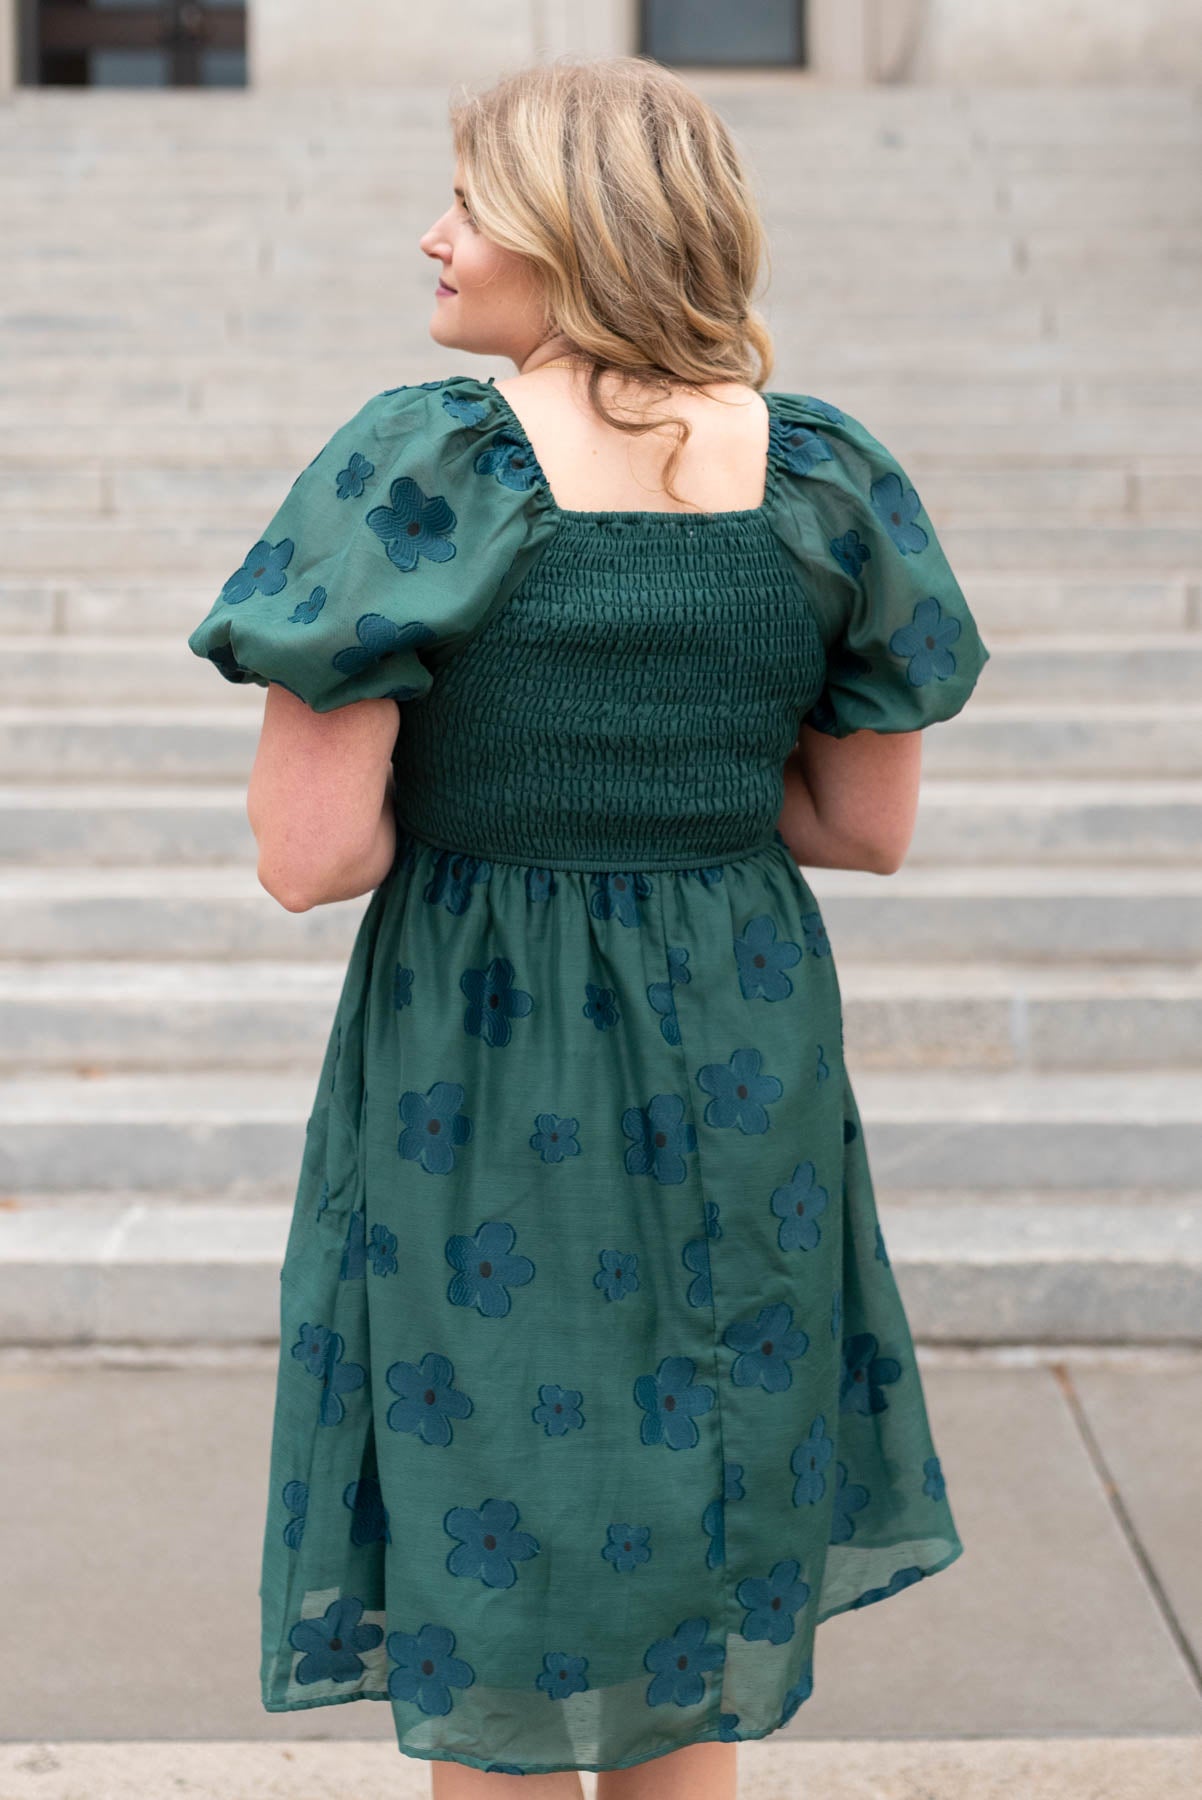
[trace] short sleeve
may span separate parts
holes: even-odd
[[[550,494],[539,466],[507,429],[507,413],[485,384],[465,376],[377,393],[337,429],[299,476],[187,642],[194,655],[208,659],[231,683],[281,684],[321,713],[368,698],[419,699],[431,690],[439,665],[481,628],[493,608],[514,591],[552,528]]]
[[[834,406],[809,396],[778,394],[767,397],[770,410],[771,521],[818,621],[827,661],[825,685],[802,721],[837,738],[865,728],[884,733],[910,732],[950,718],[964,707],[989,656],[964,595],[912,482],[893,454],[858,421]]]

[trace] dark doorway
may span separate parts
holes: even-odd
[[[23,85],[117,87],[246,86],[246,0],[27,0],[22,9],[20,40],[20,79]]]
[[[699,0],[641,0],[640,51],[666,64],[738,66],[799,66],[807,62],[804,0]]]

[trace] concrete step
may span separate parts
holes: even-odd
[[[883,1238],[916,1338],[933,1343],[1202,1343],[1202,1192],[1190,1189],[1165,1199],[1132,1196],[1062,1199],[1056,1192],[1034,1191],[1017,1201],[978,1191],[893,1203],[886,1182],[877,1182],[877,1198]],[[106,1195],[65,1192],[49,1204],[17,1194],[0,1215],[0,1344],[46,1345],[100,1343],[239,1345],[270,1342],[278,1333],[279,1274],[294,1202],[186,1198],[162,1190],[134,1202],[121,1192]]]
[[[854,1045],[858,1067],[885,1070],[1202,1068],[1202,966],[1119,964],[1057,968],[1036,964],[895,964],[846,958],[838,964],[847,1040]],[[315,1079],[345,975],[342,963],[64,960],[40,963],[0,962],[0,1070],[96,1072],[255,1069],[297,1070],[306,1083]]]
[[[1058,643],[1084,635],[1090,643],[1118,634],[1125,645],[1131,639],[1159,642],[1161,633],[1202,633],[1202,579],[1191,580],[1188,574],[1154,577],[1139,574],[1062,576],[970,570],[961,565],[957,572],[988,645],[1008,650],[1017,636],[1021,648],[1030,637],[1051,632]],[[85,638],[156,639],[166,648],[178,647],[210,608],[221,582],[203,574],[164,576],[55,575],[33,571],[18,578],[0,578],[0,631],[31,637],[77,634]],[[1202,478],[1201,458],[1196,476],[1187,469],[1164,470],[1157,479],[1181,481],[1188,498],[1190,481]],[[279,487],[253,527],[262,530],[285,490]],[[1114,704],[1138,704],[1119,695]]]
[[[1062,778],[1138,777],[1149,783],[1202,777],[1202,701],[1179,703],[1170,709],[1152,702],[1077,701],[991,702],[974,697],[972,706],[924,737],[922,809],[928,807],[935,778],[952,782],[975,776],[999,781],[1026,776],[1067,786]],[[262,708],[230,683],[228,694],[212,694],[212,704],[162,706],[140,701],[114,706],[0,705],[0,782],[92,781],[135,782],[144,778],[205,783],[247,781],[262,725]]]
[[[803,873],[821,909],[836,956],[880,961],[883,947],[897,963],[973,963],[986,960],[1092,965],[1102,958],[1142,964],[1195,963],[1202,955],[1202,870],[1195,864],[1142,869],[1091,865],[1052,867],[1001,864],[958,867],[904,867],[888,878],[857,871],[806,868]],[[144,866],[0,865],[0,939],[7,957],[58,961],[61,957],[188,960],[346,960],[369,895],[289,915],[258,884],[250,851],[237,864],[175,868]]]
[[[1186,864],[1202,854],[1202,781],[969,781],[935,777],[925,780],[907,866],[1020,862],[1036,857],[1046,864],[1122,864],[1135,857],[1145,864]],[[0,787],[0,860],[17,864],[200,864],[237,861],[254,854],[244,781],[208,785],[143,781],[139,783],[32,781],[18,787]]]
[[[1202,631],[1159,630],[1146,633],[1032,631],[985,638],[992,658],[983,671],[972,703],[1057,701],[1161,704],[1166,707],[1196,703],[1202,687]],[[219,675],[188,649],[184,634],[129,637],[28,632],[14,634],[4,645],[8,677],[5,700],[18,704],[93,704],[100,698],[110,704],[139,701],[165,703],[174,698],[212,704]],[[236,567],[247,553],[244,535],[229,567]],[[263,690],[255,684],[224,684],[233,690],[242,685],[261,700]],[[209,608],[203,606],[190,620],[194,626]]]
[[[881,1183],[925,1184],[932,1192],[986,1183],[1000,1198],[1017,1186],[1133,1188],[1154,1168],[1158,1184],[1171,1190],[1195,1186],[1202,1161],[1202,1075],[1195,1070],[878,1070],[862,1068],[848,1049],[875,1175]],[[116,1193],[154,1189],[240,1198],[285,1191],[294,1183],[317,1079],[270,1071],[113,1073],[93,1069],[81,1076],[51,1072],[0,1076],[0,1190],[62,1194],[84,1185]]]
[[[1044,864],[1104,863],[1183,864],[1202,857],[1202,780],[1015,781],[957,780],[935,776],[925,781],[908,866],[1024,862],[1037,855]],[[255,858],[255,843],[246,814],[245,781],[228,783],[168,782],[33,782],[0,786],[0,860],[12,864],[207,864]]]

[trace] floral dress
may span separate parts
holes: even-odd
[[[962,709],[989,655],[912,483],[885,447],[835,404],[769,391],[770,439],[763,504],[717,513],[565,510],[557,504],[519,419],[492,382],[460,375],[377,393],[320,449],[187,642],[230,682],[281,683],[319,713],[380,696],[396,699],[397,857],[362,914],[315,1087],[280,1280],[280,1342],[260,1587],[263,1706],[281,1712],[371,1698],[390,1704],[402,1753],[512,1773],[625,1767],[700,1741],[761,1738],[783,1726],[812,1692],[815,1628],[833,1614],[875,1603],[948,1566],[962,1551],[874,1198],[862,1123],[844,1062],[840,987],[820,907],[779,832],[783,766],[803,723],[827,734],[917,731]]]

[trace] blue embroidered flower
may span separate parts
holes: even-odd
[[[443,495],[427,497],[413,477],[402,476],[392,482],[389,494],[390,504],[375,506],[366,515],[366,522],[384,544],[388,558],[399,570],[408,571],[416,567],[421,555],[435,562],[446,562],[456,555],[456,547],[449,537],[457,522],[455,513]]]
[[[391,1543],[388,1514],[383,1502],[382,1492],[378,1479],[368,1476],[363,1476],[347,1485],[343,1493],[343,1502],[352,1512],[350,1535],[355,1546],[364,1546],[379,1541]]]
[[[881,1226],[878,1221],[875,1228],[875,1257],[887,1267],[891,1266]]]
[[[580,1147],[577,1137],[579,1122],[574,1118],[561,1118],[551,1112],[545,1112],[535,1116],[536,1129],[529,1141],[545,1163],[559,1163],[567,1157],[580,1155]]]
[[[803,1702],[811,1696],[813,1689],[812,1657],[805,1665],[797,1682],[788,1690],[783,1699],[782,1724],[788,1721]]]
[[[290,1518],[283,1531],[284,1542],[292,1549],[299,1549],[303,1538],[309,1495],[308,1485],[303,1480],[295,1479],[285,1483],[282,1493],[283,1503],[295,1516]]]
[[[819,1413],[814,1419],[807,1438],[796,1445],[791,1453],[790,1470],[798,1477],[792,1489],[792,1501],[795,1506],[818,1504],[826,1493],[826,1478],[823,1472],[834,1455],[834,1439],[825,1431],[825,1414]]]
[[[682,1098],[673,1094],[656,1094],[645,1108],[634,1106],[627,1108],[622,1115],[622,1127],[625,1135],[633,1141],[625,1152],[624,1165],[628,1173],[635,1175],[649,1174],[663,1184],[680,1184],[686,1177],[685,1155],[696,1150],[697,1144],[695,1127],[684,1118],[685,1106]]]
[[[582,1010],[585,1017],[591,1019],[597,1029],[602,1030],[611,1028],[617,1024],[620,1016],[615,1001],[614,990],[586,981],[585,985],[587,998]]]
[[[706,1552],[706,1564],[712,1569],[725,1563],[725,1514],[723,1498],[719,1496],[710,1501],[706,1506],[702,1515],[702,1528],[711,1540]]]
[[[801,922],[806,943],[805,947],[811,953],[818,956],[827,956],[831,954],[831,947],[821,912],[816,911],[803,916]]]
[[[507,957],[493,957],[485,969],[468,968],[460,976],[460,987],[469,1000],[464,1016],[464,1029],[471,1034],[480,1037],[492,1047],[503,1047],[510,1042],[512,1035],[511,1019],[530,1015],[534,1004],[533,997],[529,992],[513,985],[514,966]]]
[[[859,580],[864,566],[871,558],[871,549],[854,528],[849,528],[845,533],[830,540],[829,549],[838,566],[853,580]]]
[[[938,1455],[933,1455],[924,1461],[923,1466],[925,1478],[922,1491],[937,1501],[943,1501],[946,1491],[946,1485]]]
[[[432,904],[443,904],[452,915],[462,915],[466,910],[471,898],[471,891],[474,884],[488,880],[492,872],[491,863],[485,859],[447,850],[437,853],[433,874],[423,891],[424,900]]]
[[[501,484],[518,491],[527,491],[537,483],[545,483],[545,477],[531,446],[511,428],[502,428],[495,435],[492,445],[477,456],[473,465],[476,471],[483,474],[494,473]]]
[[[367,1248],[367,1255],[371,1256],[371,1264],[372,1274],[395,1274],[398,1267],[396,1260],[396,1234],[377,1220],[371,1230],[371,1243]]]
[[[375,465],[360,453],[356,451],[351,454],[346,468],[339,472],[336,479],[336,491],[339,499],[357,498],[362,496],[367,481],[375,472]]]
[[[878,1340],[873,1334],[865,1332],[850,1337],[843,1345],[843,1367],[840,1392],[840,1410],[864,1414],[880,1412],[888,1406],[888,1399],[881,1389],[883,1385],[897,1380],[901,1372],[901,1363],[894,1357],[876,1355]]]
[[[829,1078],[831,1070],[825,1058],[823,1045],[819,1044],[817,1048],[816,1085]]]
[[[699,1086],[713,1096],[707,1104],[703,1115],[706,1124],[721,1128],[736,1126],[746,1135],[767,1131],[770,1122],[765,1105],[780,1098],[784,1088],[778,1077],[759,1074],[762,1055],[758,1049],[747,1047],[734,1052],[727,1064],[709,1063],[697,1071],[696,1079]]]
[[[553,1699],[563,1699],[575,1692],[585,1691],[588,1687],[584,1672],[587,1666],[587,1658],[560,1652],[547,1652],[544,1656],[544,1667],[536,1679],[536,1686]]]
[[[413,650],[435,638],[437,634],[422,621],[412,621],[401,627],[387,615],[366,612],[357,619],[355,627],[358,644],[338,650],[331,659],[332,666],[342,674],[357,675],[386,658]],[[415,687],[395,690],[400,697],[413,697],[418,691]]]
[[[708,1618],[698,1617],[682,1621],[671,1637],[657,1640],[645,1651],[644,1665],[655,1674],[646,1691],[648,1705],[672,1703],[682,1706],[695,1704],[703,1698],[705,1690],[704,1673],[724,1664],[725,1651],[721,1642],[707,1642]]]
[[[340,1395],[360,1389],[366,1380],[366,1369],[360,1364],[342,1361],[345,1345],[342,1336],[325,1325],[306,1323],[300,1325],[300,1337],[291,1350],[292,1357],[303,1363],[309,1373],[322,1383],[322,1391],[318,1415],[321,1425],[335,1425],[343,1419],[346,1410]]]
[[[717,1239],[722,1236],[722,1228],[719,1221],[719,1207],[717,1202],[707,1199],[704,1203],[704,1225],[706,1236],[710,1238]]]
[[[385,1374],[388,1387],[400,1397],[388,1407],[387,1424],[392,1430],[415,1433],[424,1443],[440,1446],[448,1445],[453,1439],[452,1418],[463,1419],[473,1412],[473,1403],[467,1394],[454,1386],[454,1369],[451,1360],[441,1353],[426,1352],[419,1365],[402,1360],[392,1363]]]
[[[394,1630],[387,1635],[386,1648],[389,1656],[398,1666],[391,1671],[387,1685],[390,1699],[415,1702],[425,1714],[444,1715],[450,1711],[453,1701],[451,1687],[465,1688],[475,1680],[474,1670],[464,1659],[454,1656],[455,1634],[448,1627],[426,1623],[416,1635]]]
[[[918,553],[927,546],[928,539],[926,531],[915,522],[921,503],[916,489],[904,482],[899,471],[889,471],[871,484],[870,498],[873,510],[902,555]]]
[[[724,1464],[724,1500],[730,1501],[744,1497],[744,1489],[742,1481],[743,1465],[734,1461],[727,1460]]]
[[[557,892],[557,883],[552,869],[528,867],[526,871],[525,882],[527,897],[531,902],[545,902]]]
[[[799,1577],[799,1563],[795,1558],[777,1561],[766,1578],[746,1577],[736,1587],[736,1598],[748,1611],[741,1628],[742,1635],[749,1640],[766,1640],[779,1644],[787,1641],[794,1635],[795,1621],[793,1616],[809,1597],[811,1586]]]
[[[738,1728],[740,1714],[731,1712],[719,1714],[717,1738],[721,1741],[741,1741],[741,1735]]]
[[[295,546],[292,539],[286,537],[274,546],[261,539],[248,553],[242,566],[227,579],[221,591],[220,598],[230,604],[240,604],[257,592],[269,596],[280,592],[288,582],[285,571],[292,558]]]
[[[454,1082],[436,1081],[424,1095],[415,1090],[405,1091],[398,1103],[398,1112],[405,1128],[398,1138],[397,1149],[402,1158],[418,1162],[427,1172],[441,1174],[449,1172],[455,1165],[455,1146],[468,1142],[472,1134],[471,1119],[459,1109],[464,1096],[464,1086]]]
[[[623,926],[636,927],[642,924],[638,901],[648,898],[653,891],[653,882],[645,871],[630,872],[597,872],[592,875],[593,890],[589,901],[591,915],[601,919],[616,918]]]
[[[375,1648],[383,1639],[383,1629],[376,1623],[360,1623],[364,1607],[363,1599],[345,1594],[332,1601],[321,1616],[301,1619],[290,1630],[288,1640],[291,1647],[304,1653],[296,1666],[294,1680],[302,1686],[325,1680],[340,1682],[355,1680],[364,1672],[365,1666],[360,1653]]]
[[[796,1165],[790,1180],[773,1191],[771,1198],[771,1211],[782,1220],[778,1232],[778,1244],[784,1250],[800,1249],[808,1252],[816,1247],[820,1238],[820,1229],[817,1220],[829,1204],[829,1191],[817,1182],[815,1163],[808,1160]]]
[[[472,425],[480,424],[488,415],[488,408],[485,402],[461,395],[457,395],[448,390],[443,392],[442,403],[446,411],[453,417],[462,423]]]
[[[354,1280],[366,1278],[365,1216],[362,1208],[353,1208],[348,1217],[348,1222],[339,1271],[339,1280]]]
[[[611,1523],[608,1528],[607,1543],[603,1546],[600,1555],[611,1562],[616,1571],[630,1571],[649,1560],[651,1553],[648,1542],[650,1527],[645,1525],[633,1525],[626,1523]]]
[[[748,922],[742,934],[733,940],[741,992],[746,1000],[760,996],[769,1001],[779,1001],[793,992],[793,983],[784,971],[802,959],[803,951],[799,944],[787,939],[777,940],[777,927],[770,915],[759,915]]]
[[[398,962],[394,970],[393,993],[394,1006],[399,1010],[412,1003],[413,994],[412,989],[415,970]]]
[[[634,1397],[644,1412],[640,1433],[642,1442],[648,1446],[664,1442],[673,1450],[696,1446],[699,1438],[695,1417],[708,1413],[714,1405],[716,1391],[705,1383],[694,1383],[695,1365],[693,1358],[685,1356],[669,1356],[662,1359],[656,1373],[640,1375],[634,1383]]]
[[[517,1581],[515,1563],[532,1557],[539,1552],[539,1544],[531,1533],[517,1529],[518,1509],[514,1501],[490,1498],[477,1511],[460,1505],[450,1508],[443,1520],[447,1533],[460,1541],[446,1558],[447,1567],[453,1575],[478,1578],[488,1587],[509,1588]]]
[[[790,1387],[793,1376],[788,1361],[802,1355],[808,1347],[810,1337],[802,1328],[792,1326],[792,1308],[784,1302],[763,1306],[753,1321],[734,1321],[725,1329],[724,1342],[738,1353],[732,1362],[731,1377],[735,1385],[743,1387],[757,1385],[769,1392],[780,1392]]]
[[[677,1016],[673,990],[675,985],[686,983],[692,978],[687,965],[688,951],[686,947],[670,947],[667,952],[668,980],[647,984],[647,997],[654,1010],[659,1014],[661,1035],[670,1045],[678,1046],[682,1040]]]
[[[299,601],[289,617],[289,623],[312,624],[319,615],[328,597],[326,588],[319,585],[314,587],[307,601]]]
[[[776,458],[780,459],[791,472],[800,475],[807,475],[820,463],[833,459],[833,452],[828,442],[815,430],[799,423],[790,422],[773,415],[770,425],[770,452]]]
[[[510,1310],[512,1302],[507,1288],[526,1284],[532,1279],[535,1265],[526,1255],[510,1251],[516,1235],[513,1225],[505,1221],[491,1220],[481,1224],[473,1236],[454,1234],[446,1241],[445,1256],[457,1271],[448,1285],[448,1297],[454,1304],[474,1306],[486,1317],[505,1316]]]
[[[594,1283],[610,1301],[620,1300],[628,1294],[637,1290],[640,1284],[637,1274],[637,1254],[604,1249],[599,1252],[601,1267],[593,1276]]]
[[[956,659],[949,647],[962,634],[959,618],[943,614],[939,599],[932,594],[916,603],[911,623],[895,630],[889,640],[889,649],[895,655],[908,658],[907,681],[912,686],[923,686],[933,678],[943,681],[955,673]]]
[[[862,1607],[893,1595],[923,1579],[924,1573],[917,1565],[910,1565],[896,1571],[887,1585],[867,1590],[852,1603],[852,1609]]]
[[[314,1216],[319,1217],[328,1208],[330,1191],[328,1177],[323,1180]]]
[[[707,1238],[703,1237],[687,1241],[682,1250],[682,1260],[687,1268],[694,1274],[694,1279],[690,1282],[686,1295],[688,1303],[695,1306],[708,1306],[712,1300],[712,1282]]]
[[[855,1527],[852,1515],[865,1507],[870,1499],[868,1487],[849,1481],[847,1466],[842,1462],[837,1460],[829,1537],[828,1541],[833,1544],[849,1541],[854,1534]]]
[[[798,397],[806,408],[815,411],[832,423],[841,423],[845,416],[841,410],[832,404],[809,395]]]
[[[539,1387],[539,1404],[532,1409],[532,1419],[543,1425],[547,1436],[563,1436],[569,1429],[582,1428],[585,1421],[581,1409],[582,1393],[578,1390],[570,1390],[555,1384],[544,1384]]]

